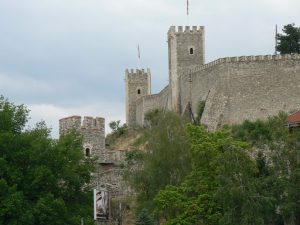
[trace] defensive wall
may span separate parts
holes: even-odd
[[[166,110],[170,110],[169,91],[169,85],[167,85],[164,89],[157,94],[150,95],[144,96],[140,98],[136,101],[136,123],[141,126],[143,126],[144,122],[144,117],[146,113],[152,110],[157,109]]]
[[[182,74],[180,81],[180,87],[181,105],[182,109],[191,101],[192,107],[192,111],[196,112],[197,106],[201,100],[206,100],[205,110],[202,117],[201,122],[207,125],[212,130],[224,124],[233,124],[240,123],[245,120],[265,119],[269,116],[276,115],[280,111],[289,112],[300,108],[300,55],[295,54],[293,55],[269,55],[251,56],[231,57],[219,59]]]
[[[179,85],[180,109],[182,114],[190,102],[193,112],[196,117],[197,107],[200,101],[206,101],[205,108],[202,117],[201,122],[207,125],[209,129],[213,130],[224,124],[233,124],[240,123],[245,120],[265,119],[269,116],[276,115],[279,111],[290,112],[300,108],[300,55],[296,54],[292,55],[270,55],[248,56],[222,58],[200,66],[187,70],[179,76]],[[170,91],[169,85],[158,94],[144,96],[137,100],[136,105],[136,123],[143,126],[143,119],[146,112],[153,109],[172,110],[170,107]]]

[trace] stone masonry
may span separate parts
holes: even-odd
[[[87,156],[98,157],[101,162],[109,162],[109,157],[105,150],[105,119],[100,117],[93,118],[85,116],[81,123],[81,116],[72,116],[65,118],[59,120],[59,132],[61,136],[69,132],[73,129],[80,133],[83,137],[83,153]]]
[[[83,154],[87,157],[97,157],[96,170],[93,175],[95,188],[97,184],[106,186],[112,196],[112,197],[125,196],[129,194],[132,191],[123,179],[122,174],[122,169],[121,165],[124,160],[125,155],[126,151],[120,150],[111,151],[106,149],[105,144],[105,122],[104,118],[98,117],[95,118],[86,116],[82,120],[81,116],[73,116],[65,118],[59,120],[59,131],[60,135],[64,135],[68,133],[73,130],[77,131],[82,135],[83,139]]]
[[[135,123],[137,114],[136,113],[136,102],[140,97],[147,96],[151,94],[151,73],[149,68],[146,72],[143,68],[143,70],[135,70],[131,69],[130,71],[126,70],[125,74],[126,90],[126,121],[129,126],[134,125]]]
[[[240,123],[245,120],[265,119],[269,116],[276,115],[280,111],[290,112],[300,108],[300,55],[296,54],[292,55],[269,55],[230,57],[222,58],[206,64],[204,62],[205,57],[204,42],[204,27],[177,27],[172,26],[168,32],[169,56],[169,83],[159,94],[138,96],[135,101],[133,98],[131,104],[131,112],[126,111],[127,119],[129,114],[132,120],[126,120],[129,126],[136,124],[142,126],[144,122],[144,116],[147,111],[155,109],[168,110],[183,114],[186,112],[188,106],[191,106],[192,113],[196,116],[196,109],[200,101],[206,101],[204,112],[200,121],[207,125],[211,131],[225,124],[233,124]],[[125,96],[128,98],[127,93],[131,91],[129,85]],[[126,102],[127,109],[129,104]]]

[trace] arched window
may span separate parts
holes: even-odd
[[[189,50],[190,55],[193,55],[194,54],[194,50],[195,49],[191,48]]]
[[[86,148],[85,151],[85,155],[86,157],[90,157],[91,153],[90,148]]]
[[[139,88],[137,91],[137,94],[141,94],[141,90]]]

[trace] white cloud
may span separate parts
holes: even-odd
[[[21,91],[25,92],[38,93],[44,91],[51,91],[52,89],[45,81],[34,78],[33,77],[22,74],[13,74],[5,73],[5,74],[0,72],[0,89],[3,90],[9,90],[13,92],[16,91]]]

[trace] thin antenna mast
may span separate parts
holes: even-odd
[[[275,55],[277,55],[277,50],[278,38],[278,34],[277,25],[276,23],[275,32]]]
[[[141,57],[140,52],[140,50],[139,43],[137,48],[138,54],[138,69],[142,68],[140,66],[140,55]]]

